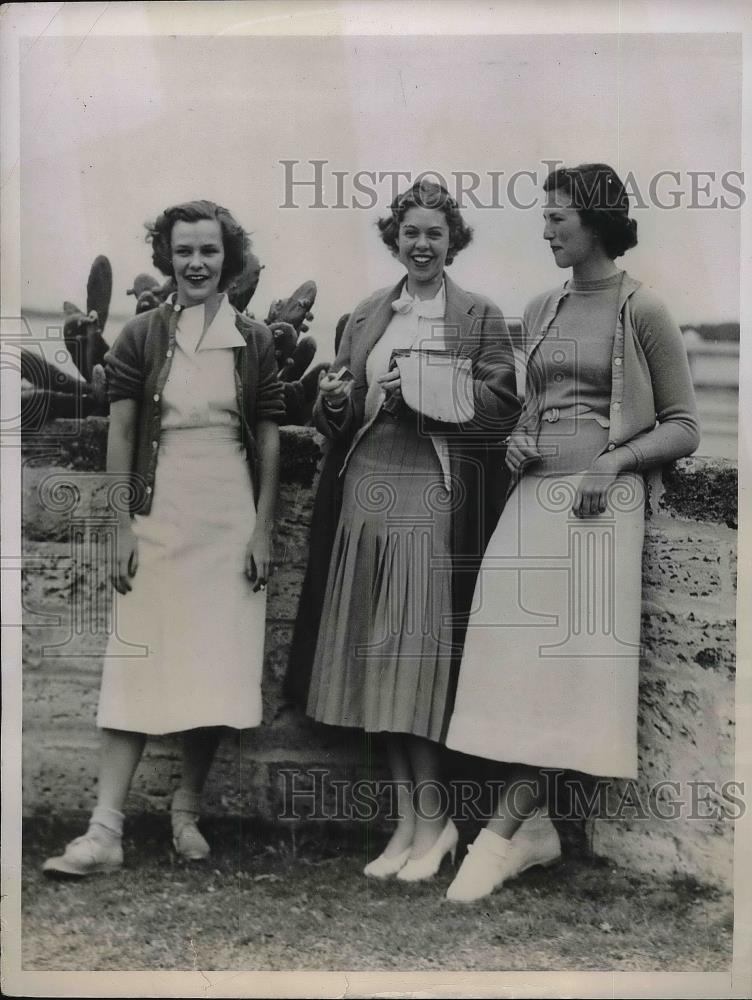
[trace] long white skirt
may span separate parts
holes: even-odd
[[[229,427],[163,431],[151,513],[134,519],[139,561],[131,592],[125,595],[114,594],[114,626],[105,657],[97,721],[99,727],[153,734],[176,732],[204,726],[254,727],[261,722],[261,689],[266,603],[264,592],[254,593],[244,571],[245,550],[255,525],[255,506],[248,467],[236,435]]]
[[[485,554],[477,583],[460,672],[454,711],[448,731],[447,747],[497,761],[576,770],[596,775],[631,778],[637,774],[637,717],[641,595],[641,570],[644,529],[644,483],[640,475],[625,474],[613,484],[608,512],[581,520],[570,513],[580,475],[524,477],[510,497]]]

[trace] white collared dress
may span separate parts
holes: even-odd
[[[114,594],[113,627],[104,662],[97,721],[99,727],[155,734],[177,732],[205,726],[254,727],[262,720],[261,690],[266,594],[254,591],[244,572],[245,551],[255,525],[255,506],[249,469],[240,440],[240,420],[237,408],[233,349],[246,343],[235,326],[235,313],[225,297],[203,338],[204,306],[183,309],[178,323],[175,354],[163,392],[162,427],[151,513],[134,517],[133,526],[138,542],[138,568],[129,594]]]
[[[399,732],[441,741],[448,723],[452,684],[451,496],[444,467],[442,441],[421,431],[419,416],[405,405],[387,406],[376,379],[389,368],[392,350],[430,343],[434,348],[443,342],[444,287],[433,300],[409,302],[406,295],[392,305],[396,314],[368,357],[365,430],[348,457],[343,487],[343,503],[332,552],[306,710],[316,721],[374,732]]]

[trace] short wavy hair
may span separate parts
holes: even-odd
[[[415,182],[410,189],[397,196],[390,205],[391,214],[378,220],[377,224],[383,241],[394,253],[398,252],[399,227],[410,209],[415,207],[441,210],[446,218],[449,230],[449,248],[445,264],[450,265],[457,254],[473,240],[473,229],[464,222],[456,200],[451,197],[444,186],[436,182],[424,178]]]
[[[165,209],[153,223],[146,223],[147,240],[152,246],[152,260],[155,267],[166,276],[174,278],[174,269],[172,263],[171,234],[176,221],[195,222],[206,219],[217,221],[221,228],[224,252],[224,260],[219,285],[221,291],[242,273],[251,252],[251,241],[249,235],[226,208],[208,200],[196,200],[178,204]]]
[[[542,187],[546,192],[561,191],[567,194],[577,210],[583,225],[595,232],[600,239],[606,254],[613,260],[637,245],[637,222],[629,217],[629,199],[625,186],[611,166],[601,163],[587,163],[571,168],[563,167],[550,172]]]

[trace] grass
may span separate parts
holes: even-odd
[[[214,848],[211,862],[184,864],[171,850],[167,817],[150,815],[131,822],[125,839],[126,863],[122,871],[77,882],[47,880],[40,872],[41,861],[82,830],[68,818],[28,822],[24,839],[23,968],[28,971],[280,970],[489,971],[527,970],[718,971],[729,969],[731,958],[732,908],[730,896],[685,877],[663,880],[618,868],[571,849],[557,869],[531,870],[479,903],[457,907],[442,898],[452,876],[448,863],[431,883],[411,885],[366,880],[360,872],[365,861],[363,837],[340,830],[297,830],[224,820],[207,821],[203,827]]]

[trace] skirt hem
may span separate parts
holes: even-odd
[[[308,718],[318,724],[349,729],[358,729],[366,733],[374,734],[381,733],[393,733],[399,735],[411,735],[426,739],[432,742],[444,744],[444,740],[441,735],[435,736],[423,731],[416,731],[417,727],[406,725],[402,727],[371,726],[360,723],[337,721],[331,721],[306,713]]]
[[[255,729],[261,725],[261,719],[255,722],[201,721],[197,721],[174,728],[161,728],[145,727],[141,724],[133,726],[120,723],[107,722],[97,720],[96,727],[100,729],[139,733],[148,736],[165,736],[187,732],[195,729],[212,728],[228,728],[236,730]]]
[[[504,764],[518,764],[543,769],[557,769],[576,771],[596,777],[619,779],[637,779],[638,771],[636,766],[627,767],[623,763],[610,768],[599,765],[595,770],[592,760],[575,759],[571,758],[554,760],[546,756],[540,757],[533,751],[521,753],[518,742],[514,747],[514,741],[509,742],[510,752],[504,755],[497,749],[491,749],[486,745],[464,741],[460,743],[452,740],[449,734],[445,744],[449,750]]]

